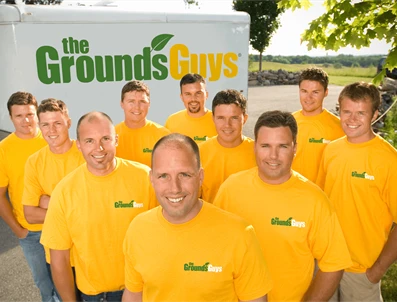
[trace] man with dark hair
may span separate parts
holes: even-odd
[[[346,136],[331,143],[325,149],[319,171],[317,183],[328,196],[336,211],[354,264],[347,268],[339,287],[339,296],[341,301],[382,301],[380,289],[380,280],[390,266],[397,258],[397,232],[394,226],[397,221],[397,152],[394,147],[373,132],[372,125],[378,115],[378,108],[380,104],[380,94],[375,85],[362,82],[356,82],[345,87],[339,95],[340,115],[341,124]]]
[[[216,135],[216,130],[212,118],[212,112],[205,107],[205,103],[208,97],[208,93],[206,89],[206,84],[205,80],[201,75],[190,73],[181,78],[180,87],[181,92],[180,97],[183,102],[186,109],[173,114],[169,116],[164,126],[174,133],[177,132],[189,136],[197,142],[200,143],[207,140],[207,139]]]
[[[344,135],[343,131],[340,125],[339,118],[334,115],[322,106],[324,99],[328,94],[328,76],[326,72],[319,68],[315,67],[311,67],[302,71],[299,78],[299,96],[302,109],[293,113],[298,125],[299,130],[298,134],[297,153],[292,165],[293,169],[315,183],[322,154],[324,149],[329,142]]]
[[[41,242],[50,249],[51,261],[51,269],[55,285],[63,301],[75,301],[76,297],[70,260],[70,253],[72,249],[75,266],[77,286],[84,301],[121,301],[122,294],[124,287],[124,265],[122,249],[122,243],[129,224],[135,216],[157,205],[149,180],[149,168],[142,164],[115,157],[117,138],[113,124],[108,115],[100,112],[91,112],[80,118],[77,127],[77,146],[82,153],[86,162],[70,173],[58,184],[52,193],[43,229]]]
[[[226,210],[239,215],[253,225],[258,236],[260,244],[275,285],[269,294],[269,301],[327,301],[333,294],[338,285],[343,273],[343,269],[351,265],[350,256],[336,216],[325,194],[314,184],[290,168],[292,163],[296,149],[297,125],[293,116],[289,112],[271,111],[261,114],[255,126],[255,151],[257,167],[231,175],[221,186],[213,204]],[[313,280],[314,264],[315,258],[318,262],[319,270]]]
[[[256,166],[254,150],[254,141],[250,138],[246,137],[242,134],[243,126],[247,120],[248,116],[246,112],[247,101],[244,96],[236,90],[229,89],[218,92],[214,98],[212,104],[213,119],[218,135],[199,145],[202,163],[206,176],[203,182],[202,189],[202,196],[203,200],[212,203],[220,186],[230,175],[240,171],[252,168]]]
[[[152,167],[150,178],[158,200],[161,206],[136,217],[131,224],[127,232],[124,243],[126,287],[123,297],[123,301],[245,301],[266,301],[266,294],[273,286],[253,228],[240,218],[217,208],[199,199],[200,186],[203,180],[204,172],[200,165],[199,151],[196,143],[189,137],[179,134],[171,134],[159,140],[155,146],[152,156]]]
[[[170,131],[164,127],[156,123],[146,119],[150,105],[150,91],[147,85],[143,82],[134,80],[125,84],[122,90],[120,104],[124,112],[124,121],[118,124],[115,128],[119,138],[116,150],[116,156],[126,159],[136,161],[150,166],[151,154],[154,144],[162,137],[170,133]]]
[[[39,243],[42,228],[42,224],[31,224],[27,222],[24,216],[22,201],[22,197],[24,186],[24,178],[25,164],[28,157],[46,145],[41,133],[37,126],[37,101],[31,93],[25,92],[16,92],[10,96],[7,106],[11,120],[15,128],[14,132],[0,142],[0,215],[14,233],[19,239],[24,254],[32,273],[33,279],[41,294],[42,301],[54,301],[54,286],[48,273],[43,246]],[[7,190],[10,199],[10,203],[7,197]]]

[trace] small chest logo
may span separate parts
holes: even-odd
[[[371,180],[373,180],[371,181],[375,180],[375,177],[366,173],[367,172],[359,173],[357,171],[353,171],[351,175],[353,177],[357,178],[361,178]]]
[[[281,220],[277,217],[273,217],[275,218],[271,218],[271,225],[284,226],[290,227],[305,228],[305,222],[299,221],[296,220],[291,217],[286,220]]]
[[[323,138],[317,139],[313,138],[309,138],[309,143],[325,144],[327,144],[331,142],[331,140],[328,140]]]
[[[197,141],[206,141],[208,137],[206,136],[201,137],[197,136],[194,136],[194,140]]]
[[[144,204],[142,203],[138,203],[133,200],[131,202],[127,203],[123,203],[123,201],[118,201],[114,203],[114,207],[117,208],[143,208]]]
[[[208,272],[218,273],[222,272],[222,266],[215,266],[211,264],[209,263],[211,262],[207,262],[203,265],[196,265],[192,262],[190,262],[184,264],[184,271],[189,271]]]

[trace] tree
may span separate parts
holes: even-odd
[[[251,16],[250,35],[250,43],[253,48],[259,52],[259,71],[262,71],[262,54],[270,42],[272,36],[279,26],[279,16],[284,10],[283,8],[279,8],[276,0],[255,1],[233,0],[233,6],[234,10],[247,12]]]
[[[311,22],[308,29],[302,34],[302,40],[308,42],[308,49],[317,48],[322,48],[336,51],[340,48],[349,45],[359,49],[362,47],[369,46],[373,39],[386,40],[386,42],[391,43],[391,48],[388,53],[383,70],[373,79],[374,83],[379,84],[386,74],[386,68],[391,70],[397,66],[397,2],[394,0],[363,0],[359,1],[343,0],[326,0],[324,3],[327,12]],[[279,0],[279,6],[283,8],[290,8],[294,10],[297,8],[309,8],[311,4],[310,0]]]

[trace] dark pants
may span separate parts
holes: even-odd
[[[107,292],[102,293],[95,295],[87,295],[83,293],[81,293],[81,297],[83,302],[121,302],[122,297],[123,293],[123,290],[119,290],[121,291]]]

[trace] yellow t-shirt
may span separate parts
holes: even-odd
[[[216,129],[212,117],[212,113],[209,109],[204,116],[196,118],[190,117],[186,109],[170,115],[166,121],[165,126],[168,129],[173,133],[180,133],[190,137],[196,141],[196,143],[200,143],[207,140],[207,139],[217,135]]]
[[[62,250],[73,249],[76,274],[76,282],[79,289],[87,295],[94,295],[104,292],[120,290],[124,288],[124,266],[122,244],[129,224],[136,215],[156,206],[157,202],[149,180],[149,168],[142,164],[118,158],[115,170],[105,176],[96,176],[89,172],[86,163],[80,166],[69,174],[57,185],[52,194],[41,237],[41,243],[51,249]]]
[[[242,143],[238,146],[234,148],[225,148],[218,143],[217,137],[214,137],[199,145],[201,159],[201,163],[204,169],[205,175],[202,187],[202,198],[208,202],[212,203],[220,186],[230,175],[256,166],[256,161],[254,151],[254,141],[250,138],[245,137]]]
[[[62,154],[54,154],[47,145],[29,157],[25,166],[25,184],[22,203],[23,205],[34,206],[38,206],[39,202],[40,196],[44,194],[51,196],[55,187],[65,176],[85,162],[81,152],[77,148],[75,141],[73,141],[72,147],[66,152]],[[46,261],[50,263],[49,249],[45,247],[46,257]]]
[[[315,116],[304,116],[301,110],[293,113],[298,125],[297,148],[297,152],[292,165],[292,169],[298,172],[315,183],[323,151],[327,144],[332,141],[345,135],[341,127],[339,118],[328,111],[324,108],[323,112]]]
[[[124,121],[115,126],[115,130],[119,137],[116,151],[116,155],[122,158],[139,162],[151,167],[151,158],[153,147],[158,140],[164,136],[169,134],[171,132],[164,127],[152,121],[147,121],[144,127],[137,129],[132,129],[127,127]]]
[[[36,137],[31,139],[22,139],[17,137],[14,132],[0,142],[0,187],[8,187],[8,192],[15,216],[20,225],[30,231],[39,231],[43,228],[41,224],[30,224],[25,220],[22,202],[22,198],[24,187],[24,178],[25,164],[29,156],[36,152],[47,144],[39,130],[39,132]]]
[[[174,302],[183,301],[225,301],[252,300],[267,294],[273,285],[253,228],[240,218],[234,215],[221,210],[208,203],[203,202],[203,207],[197,216],[190,221],[182,224],[171,224],[163,216],[161,206],[136,217],[128,229],[124,243],[126,288],[132,292],[143,292],[143,301],[170,301]]]
[[[381,137],[377,136],[368,142],[357,144],[349,143],[345,137],[329,144],[325,150],[319,172],[317,182],[328,196],[336,211],[350,251],[353,264],[347,271],[361,273],[373,265],[383,248],[388,238],[393,221],[397,223],[397,151]]]
[[[332,209],[327,197],[318,187],[295,171],[289,180],[279,185],[270,185],[262,181],[258,175],[257,167],[230,176],[221,186],[213,204],[231,212],[239,215],[253,225],[260,243],[274,283],[274,287],[269,294],[269,301],[300,301],[309,287],[312,280],[314,267],[314,259],[317,259],[319,268],[326,273],[341,270],[351,265],[350,255],[335,213]]]

